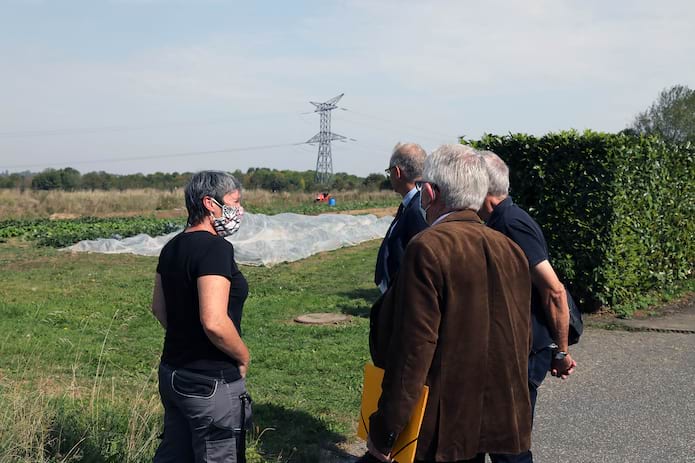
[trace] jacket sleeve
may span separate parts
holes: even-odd
[[[370,438],[378,450],[389,454],[395,440],[407,423],[414,407],[420,396],[430,368],[436,348],[441,317],[440,308],[440,293],[443,286],[442,271],[437,255],[421,240],[414,240],[407,248],[402,267],[395,282],[393,330],[389,344],[382,387],[382,393],[377,410],[370,418]]]

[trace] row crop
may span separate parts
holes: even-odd
[[[0,221],[0,240],[16,237],[37,242],[39,245],[55,247],[66,247],[83,240],[102,238],[123,238],[143,233],[153,236],[163,235],[182,228],[184,224],[168,219],[146,218],[148,217],[108,218],[85,217],[78,219],[62,219],[58,220],[42,219],[24,219]]]

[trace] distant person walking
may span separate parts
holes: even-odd
[[[576,364],[569,353],[568,346],[569,320],[570,316],[566,292],[549,261],[547,245],[540,226],[522,209],[515,204],[509,194],[509,169],[502,159],[493,152],[483,150],[481,154],[485,162],[489,179],[488,192],[479,213],[489,227],[506,235],[522,248],[525,254],[533,283],[532,290],[531,311],[533,342],[528,364],[528,384],[533,412],[535,408],[538,390],[548,371],[554,376],[565,379],[574,371]],[[532,454],[530,450],[524,454],[499,461],[508,462],[533,462]]]
[[[421,146],[413,143],[399,144],[395,146],[390,159],[389,166],[385,171],[389,177],[393,190],[400,194],[403,199],[382,243],[378,252],[374,281],[382,293],[386,292],[399,268],[408,242],[418,233],[428,227],[419,204],[420,193],[416,186],[416,181],[420,179],[427,154]]]
[[[406,424],[425,384],[429,386],[429,394],[417,445],[416,462],[483,462],[488,452],[496,462],[498,454],[519,454],[531,448],[531,411],[527,379],[527,363],[531,340],[529,307],[531,284],[527,262],[521,249],[508,238],[484,225],[477,214],[488,191],[488,177],[483,160],[472,148],[461,145],[443,145],[426,159],[421,187],[421,205],[431,226],[411,240],[404,254],[401,270],[383,302],[382,312],[390,314],[388,323],[375,323],[370,326],[370,339],[374,334],[383,341],[371,344],[385,370],[378,409],[370,418],[368,452],[360,461],[389,461],[392,446]]]
[[[247,283],[234,261],[234,247],[225,238],[238,230],[243,214],[241,199],[241,185],[234,177],[223,172],[203,171],[194,175],[184,190],[188,216],[188,227],[164,246],[159,257],[152,303],[152,311],[166,331],[159,372],[159,389],[164,410],[164,434],[154,458],[154,463],[179,462],[245,462],[245,424],[251,417],[250,398],[246,392],[245,379],[250,359],[249,352],[241,337],[242,308],[248,293]]]

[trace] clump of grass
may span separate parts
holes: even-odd
[[[49,401],[47,396],[40,387],[32,391],[27,391],[19,384],[4,384],[0,390],[0,454],[0,461],[7,462],[28,463],[47,462],[46,449],[56,442],[51,432],[55,417],[55,412],[49,405]]]

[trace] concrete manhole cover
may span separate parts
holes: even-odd
[[[311,313],[298,316],[294,319],[295,322],[305,324],[334,324],[342,322],[348,321],[350,317],[348,315],[332,313]]]

